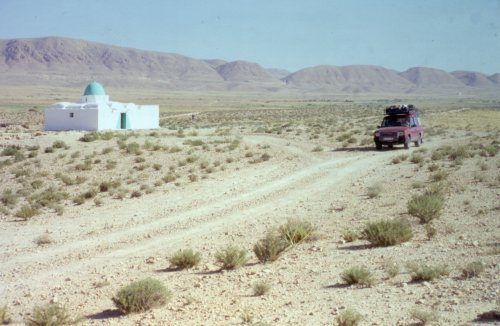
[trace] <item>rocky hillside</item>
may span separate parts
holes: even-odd
[[[500,89],[500,79],[499,74],[488,76],[477,72],[461,71],[450,73],[438,69],[418,67],[399,72],[379,66],[365,65],[338,66],[324,65],[306,68],[292,73],[276,69],[266,69],[254,62],[240,61],[228,62],[220,59],[200,60],[176,54],[139,50],[86,41],[56,37],[45,38],[0,40],[0,85],[39,85],[71,87],[84,84],[91,79],[95,79],[109,86],[129,88],[155,88],[165,90],[231,90],[314,91],[346,93],[389,93],[400,94],[407,93],[458,94],[498,94]]]

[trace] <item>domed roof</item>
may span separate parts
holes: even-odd
[[[106,95],[103,87],[102,86],[102,85],[95,81],[92,81],[85,89],[83,96],[102,96]]]

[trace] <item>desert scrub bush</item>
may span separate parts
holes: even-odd
[[[54,141],[52,145],[53,148],[61,149],[61,148],[65,149],[69,149],[69,147],[64,141],[58,140],[56,141]]]
[[[244,308],[241,313],[240,317],[241,317],[243,323],[247,324],[252,323],[254,318],[254,314],[250,309],[246,308]]]
[[[104,181],[100,183],[99,187],[99,191],[102,192],[107,192],[113,189],[118,188],[121,184],[122,183],[118,180],[115,180],[111,181]]]
[[[85,159],[83,163],[78,163],[80,164],[75,165],[75,170],[80,171],[88,171],[92,169],[92,161],[89,159]]]
[[[227,246],[221,250],[217,251],[215,255],[216,263],[221,266],[221,269],[225,270],[229,270],[238,268],[246,264],[248,260],[247,251],[236,246]]]
[[[126,153],[131,154],[140,155],[142,154],[141,147],[138,143],[134,142],[127,144],[125,148]]]
[[[337,324],[340,326],[357,326],[362,321],[363,317],[360,313],[355,310],[351,309],[347,309],[343,311],[336,317]]]
[[[189,174],[188,177],[188,178],[191,182],[195,182],[199,180],[197,179],[199,179],[197,175],[193,174]]]
[[[424,161],[424,157],[422,155],[418,154],[413,154],[410,158],[410,162],[414,163],[415,164],[422,164]]]
[[[79,137],[79,141],[86,142],[91,142],[95,141],[99,139],[99,133],[95,132],[85,133],[80,139]]]
[[[418,320],[419,324],[422,325],[430,325],[438,323],[439,319],[439,315],[436,310],[431,310],[413,309],[410,313],[411,317],[414,319]]]
[[[178,251],[169,258],[169,260],[171,267],[180,270],[192,268],[196,266],[200,263],[201,259],[201,255],[199,252],[195,252],[190,248],[188,249],[183,249]]]
[[[437,232],[436,228],[430,223],[426,224],[425,223],[424,229],[426,233],[427,239],[430,240],[436,236]]]
[[[289,243],[281,236],[273,232],[268,232],[264,238],[254,245],[253,250],[259,261],[264,263],[276,261],[283,252],[289,247]]]
[[[189,163],[193,163],[195,162],[200,158],[196,155],[190,155],[186,158],[186,162]]]
[[[400,274],[401,270],[400,266],[395,262],[389,259],[390,260],[385,261],[383,265],[383,269],[389,278],[393,278]]]
[[[26,221],[27,220],[39,214],[40,213],[39,210],[29,205],[23,205],[14,215],[19,218]]]
[[[470,278],[476,277],[484,271],[485,267],[484,263],[480,261],[474,261],[470,263],[469,263],[463,268],[462,269],[462,277],[467,279]]]
[[[51,238],[49,234],[45,233],[35,238],[34,241],[37,245],[41,246],[42,245],[49,244],[53,243],[54,240]]]
[[[14,193],[11,189],[7,189],[3,191],[1,196],[0,197],[0,202],[4,205],[10,208],[12,208],[17,204],[18,200],[18,195]]]
[[[370,287],[374,284],[374,280],[372,274],[366,267],[358,266],[354,266],[342,272],[341,277],[344,282],[349,285],[360,285]]]
[[[240,143],[240,141],[235,139],[236,140],[234,140],[228,145],[227,149],[230,151],[234,150],[239,147]]]
[[[44,153],[53,153],[55,151],[54,148],[49,146],[50,147],[46,147],[44,150]]]
[[[312,150],[312,152],[319,152],[323,151],[323,148],[320,146],[315,146]]]
[[[363,237],[367,239],[372,245],[379,246],[390,246],[409,241],[413,235],[410,224],[406,221],[399,219],[385,219],[367,223],[363,231]]]
[[[270,289],[270,285],[268,282],[264,281],[258,281],[253,284],[253,292],[254,296],[262,296],[268,293]]]
[[[31,185],[32,188],[36,190],[37,189],[38,189],[42,188],[43,184],[43,181],[41,180],[36,180],[32,181],[30,185]]]
[[[130,195],[131,198],[137,198],[142,196],[142,192],[138,190],[133,190]]]
[[[298,219],[289,219],[285,225],[280,226],[278,230],[282,238],[286,240],[290,245],[298,244],[304,241],[313,235],[315,230],[310,222],[304,220]]]
[[[401,159],[398,157],[394,157],[394,159],[393,157],[391,161],[392,163],[393,164],[397,164],[401,163]]]
[[[11,320],[11,319],[8,314],[8,308],[5,304],[4,306],[0,307],[0,324],[5,325],[10,324]]]
[[[33,310],[31,316],[26,319],[26,325],[31,326],[49,326],[70,325],[77,324],[79,320],[78,318],[73,319],[70,315],[66,308],[55,304],[49,304],[42,306],[36,306]]]
[[[4,148],[1,153],[0,156],[15,156],[18,152],[19,154],[20,149],[18,147],[14,146],[9,146],[5,148]]]
[[[428,223],[434,219],[439,218],[444,207],[445,201],[443,191],[436,187],[437,188],[429,189],[420,195],[416,195],[411,198],[407,204],[408,212],[409,214],[418,218],[421,224]]]
[[[449,272],[446,266],[440,265],[433,266],[421,263],[413,262],[409,262],[406,266],[410,274],[412,282],[431,281],[440,277],[443,276],[449,275]]]
[[[113,302],[118,309],[125,314],[143,312],[166,304],[171,296],[171,292],[158,280],[150,278],[146,278],[132,283],[120,289],[112,299]]]
[[[443,181],[447,179],[449,175],[447,171],[443,170],[438,170],[430,176],[430,180],[434,182],[438,182]]]
[[[175,181],[176,180],[176,176],[172,174],[168,174],[166,175],[162,178],[162,179],[164,183],[170,183]]]
[[[342,237],[345,242],[352,242],[357,240],[358,238],[358,233],[352,230],[346,230],[342,233]]]
[[[205,143],[201,140],[194,140],[188,139],[182,143],[185,145],[194,146],[203,146]]]
[[[383,188],[381,184],[377,183],[367,188],[367,195],[370,199],[375,198],[379,196],[383,190]]]

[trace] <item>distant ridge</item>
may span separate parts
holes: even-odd
[[[494,81],[490,79],[485,75],[477,72],[465,71],[455,71],[451,73],[455,78],[459,79],[463,83],[469,86],[476,87],[490,87],[494,86],[495,82]]]
[[[57,37],[45,37],[43,38],[0,40],[0,85],[22,86],[37,85],[71,87],[80,86],[92,79],[96,79],[108,86],[139,89],[184,90],[246,91],[323,92],[345,94],[376,93],[393,94],[441,94],[454,95],[459,94],[500,96],[500,74],[496,73],[490,76],[471,71],[456,71],[451,73],[438,69],[422,67],[416,67],[400,72],[375,65],[359,65],[341,66],[323,65],[308,67],[292,73],[278,69],[265,69],[257,63],[239,60],[228,62],[221,59],[196,59],[177,54],[149,51],[115,46],[87,41]]]

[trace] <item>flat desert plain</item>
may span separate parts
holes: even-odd
[[[432,104],[432,100],[413,103],[422,109],[422,121],[425,128],[424,145],[375,151],[372,135],[390,101],[357,101],[318,99],[237,99],[191,98],[162,106],[161,129],[151,130],[86,133],[78,131],[43,132],[43,109],[20,104],[2,106],[0,136],[1,151],[0,272],[0,307],[12,325],[37,319],[34,308],[55,305],[83,325],[337,325],[348,310],[360,314],[359,325],[417,325],[421,324],[466,325],[498,322],[500,283],[500,197],[500,112],[497,104],[484,102]],[[111,300],[123,286],[145,278],[159,280],[172,293],[168,303],[140,313],[122,314]],[[254,246],[268,234],[293,221],[308,224],[315,230],[303,241],[290,246],[273,262],[261,263],[254,253]],[[411,237],[394,245],[379,246],[367,237],[367,225],[383,220],[400,221],[411,230]],[[231,245],[247,252],[248,262],[234,270],[222,269],[215,256]],[[439,200],[438,208],[427,221],[410,210],[411,203],[429,193]],[[201,254],[199,265],[189,269],[174,269],[169,258],[184,248]],[[347,284],[352,268],[369,272],[367,277]],[[263,293],[255,293],[259,285],[265,285]]]

